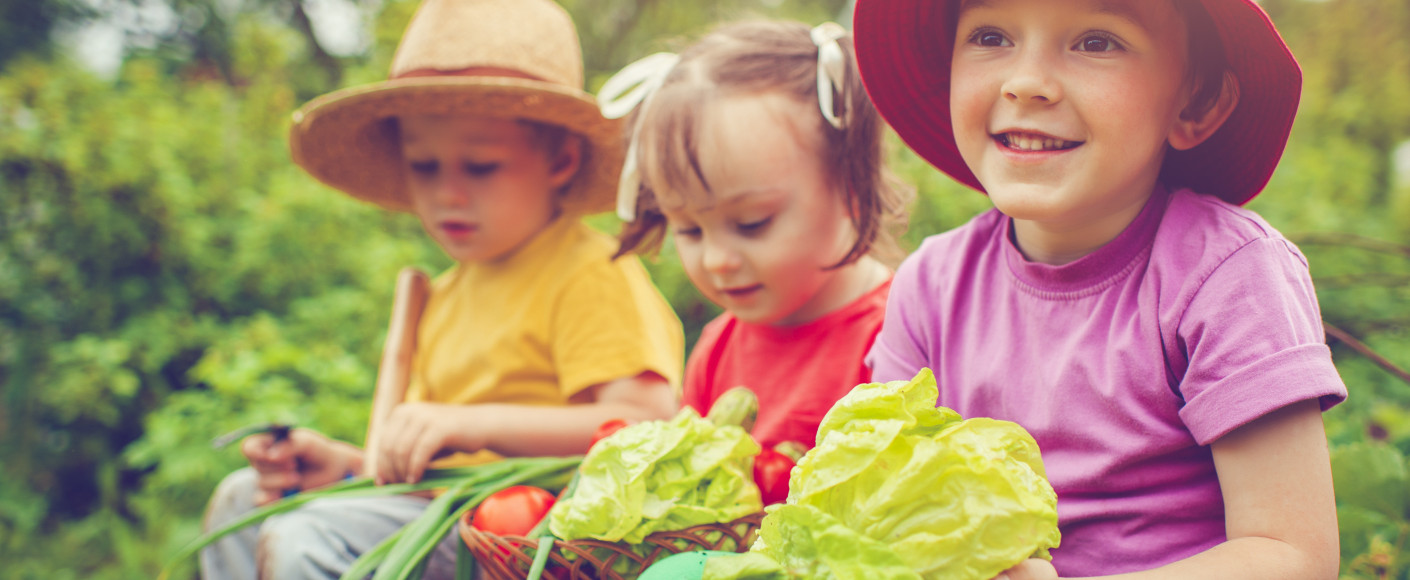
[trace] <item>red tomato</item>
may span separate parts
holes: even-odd
[[[521,485],[516,485],[500,491],[486,498],[475,510],[470,522],[473,528],[500,536],[525,536],[546,516],[555,502],[554,496],[547,491],[536,487]]]
[[[599,426],[594,433],[592,438],[591,445],[595,445],[599,441],[626,427],[636,424],[637,422],[633,420],[621,419],[610,419]]]
[[[761,498],[764,505],[769,505],[784,502],[788,496],[789,488],[789,479],[791,470],[795,464],[788,456],[771,449],[763,449],[754,459],[753,478],[761,493]]]

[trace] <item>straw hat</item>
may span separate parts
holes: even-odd
[[[527,120],[562,126],[586,139],[581,168],[561,201],[564,212],[584,214],[612,209],[622,158],[619,121],[604,119],[593,97],[583,90],[583,65],[577,34],[569,14],[551,0],[425,0],[412,18],[396,52],[388,81],[338,90],[311,101],[294,113],[289,142],[294,162],[321,181],[352,196],[397,211],[411,211],[394,118],[405,114],[476,115]]]
[[[1266,186],[1285,148],[1298,105],[1302,78],[1300,67],[1265,11],[1253,0],[1199,0],[1212,19],[1220,37],[1228,64],[1239,83],[1239,102],[1220,130],[1194,149],[1168,152],[1160,176],[1169,184],[1215,195],[1233,204],[1247,203]],[[951,124],[949,102],[950,63],[953,48],[954,12],[960,0],[857,0],[854,18],[856,53],[863,82],[877,109],[908,145],[922,157],[963,184],[983,192],[983,187],[959,155]]]

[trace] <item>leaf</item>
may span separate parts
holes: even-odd
[[[1380,512],[1356,506],[1340,506],[1337,510],[1342,560],[1347,563],[1370,549],[1372,538],[1393,539],[1398,535],[1398,528],[1395,522]]]
[[[1360,442],[1348,445],[1333,451],[1331,458],[1336,497],[1338,505],[1358,507],[1378,512],[1395,522],[1404,521],[1410,475],[1407,470],[1404,456],[1395,448],[1381,444]]]

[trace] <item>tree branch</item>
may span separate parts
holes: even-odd
[[[1410,373],[1385,358],[1347,332],[1331,324],[1324,321],[1324,328],[1327,335],[1332,338],[1341,342],[1408,384],[1410,384]]]
[[[1288,235],[1289,240],[1297,244],[1318,245],[1329,245],[1351,247],[1381,253],[1410,257],[1410,246],[1349,233],[1335,232],[1319,232]]]

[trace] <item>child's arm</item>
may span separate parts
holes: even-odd
[[[427,403],[407,403],[397,406],[388,418],[385,435],[375,452],[379,453],[377,478],[379,482],[418,481],[433,458],[447,453],[488,450],[507,456],[549,456],[579,454],[587,450],[592,434],[600,424],[610,419],[652,420],[669,418],[676,409],[675,393],[667,381],[655,373],[646,372],[634,377],[624,378],[593,386],[574,396],[570,405],[559,407],[504,404],[462,405]]]
[[[1319,403],[1312,400],[1290,405],[1231,432],[1212,444],[1213,456],[1224,498],[1228,541],[1199,554],[1153,570],[1108,577],[1135,580],[1238,578],[1242,580],[1273,579],[1281,580],[1337,578],[1339,563],[1339,539],[1328,451]],[[1030,561],[1006,572],[1008,580],[1033,580],[1057,578],[1046,562]]]

